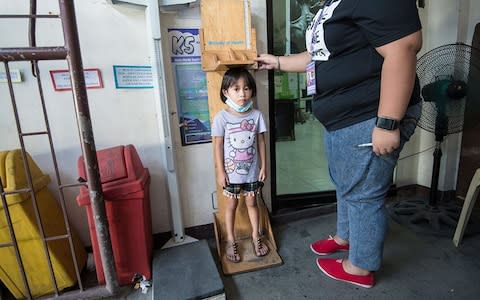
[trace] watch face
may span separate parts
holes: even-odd
[[[387,118],[379,117],[377,117],[376,122],[376,127],[388,130],[394,130],[398,128],[398,122],[395,120]]]

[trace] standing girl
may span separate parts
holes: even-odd
[[[233,68],[226,71],[223,78],[220,93],[221,99],[228,107],[218,112],[214,118],[212,128],[212,137],[214,145],[217,183],[222,187],[227,203],[225,213],[225,220],[227,236],[227,245],[225,251],[227,259],[233,262],[240,262],[240,256],[234,234],[235,213],[238,203],[238,198],[241,193],[245,196],[245,201],[252,229],[252,244],[255,255],[260,257],[266,255],[269,250],[265,243],[261,240],[259,233],[259,227],[258,208],[256,202],[256,194],[261,184],[266,179],[266,150],[264,133],[266,129],[264,118],[261,112],[253,107],[253,99],[256,95],[256,83],[249,71],[243,68]]]

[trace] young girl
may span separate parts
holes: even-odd
[[[223,187],[223,192],[227,201],[225,213],[225,220],[227,236],[227,246],[225,250],[227,259],[233,262],[240,262],[240,256],[234,234],[235,213],[238,203],[238,197],[242,192],[245,197],[245,201],[252,228],[252,242],[255,255],[260,257],[266,255],[269,249],[259,236],[259,228],[258,211],[255,194],[266,177],[266,151],[264,134],[266,127],[262,113],[253,107],[253,99],[256,95],[256,84],[252,75],[245,68],[231,68],[224,75],[220,92],[221,99],[228,107],[218,112],[214,118],[212,128],[212,137],[215,150],[215,160],[217,175],[217,183]]]

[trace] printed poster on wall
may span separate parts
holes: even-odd
[[[175,75],[175,85],[177,104],[177,110],[179,113],[179,123],[182,142],[182,146],[201,143],[211,142],[211,128],[208,104],[208,93],[207,89],[206,76],[201,67],[201,57],[199,33],[198,29],[168,29],[171,48],[171,60]]]

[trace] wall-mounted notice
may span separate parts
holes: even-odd
[[[66,91],[72,89],[70,77],[69,70],[50,70],[50,78],[51,76],[53,86],[55,91]],[[84,69],[84,75],[86,88],[89,89],[103,88],[103,83],[101,75],[100,70],[95,68],[88,69]]]
[[[113,68],[115,81],[115,85],[117,89],[130,88],[153,88],[153,79],[151,66],[132,66],[118,65],[114,65]]]
[[[22,78],[21,75],[20,70],[16,69],[10,69],[10,76],[12,83],[17,83],[22,82]],[[8,82],[6,74],[6,71],[0,71],[0,82]]]

